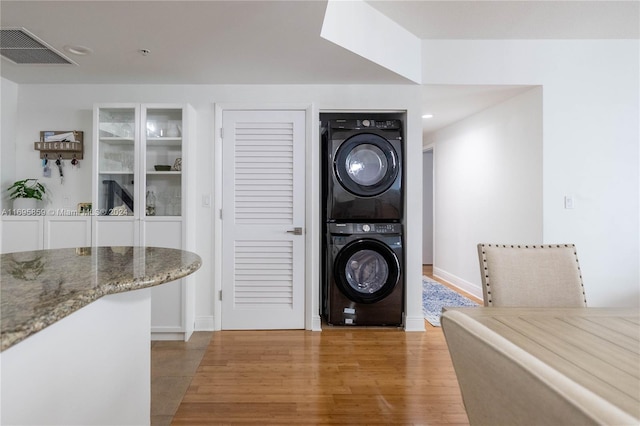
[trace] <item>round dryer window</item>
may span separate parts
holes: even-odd
[[[351,300],[360,303],[373,303],[381,300],[388,296],[398,283],[400,267],[397,257],[389,247],[380,241],[369,239],[361,239],[352,242],[339,251],[335,258],[334,271],[336,284],[340,291]]]
[[[371,186],[379,183],[385,177],[388,166],[388,162],[385,155],[377,146],[368,144],[362,144],[350,151],[346,158],[344,166],[351,180],[360,185]]]
[[[346,190],[355,195],[366,197],[373,197],[383,193],[392,186],[398,175],[399,171],[398,155],[389,141],[378,135],[370,133],[359,133],[344,141],[337,150],[334,161],[334,169],[337,179]]]

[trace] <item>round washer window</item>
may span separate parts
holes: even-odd
[[[336,256],[334,266],[335,282],[340,291],[351,300],[361,303],[375,303],[387,297],[393,290],[399,281],[400,269],[398,258],[390,247],[379,240],[363,238],[351,242],[341,249]]]
[[[371,250],[362,250],[355,253],[347,260],[345,268],[345,274],[348,285],[353,289],[359,293],[372,294],[381,290],[386,283],[389,275],[389,268],[387,262],[382,255],[375,251]]]

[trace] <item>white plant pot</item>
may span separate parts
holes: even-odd
[[[37,208],[37,204],[38,200],[34,198],[17,198],[13,200],[13,209],[16,210],[34,210]]]

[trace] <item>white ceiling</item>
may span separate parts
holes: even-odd
[[[360,84],[415,84],[391,71],[319,37],[327,0],[277,1],[177,1],[111,0],[63,1],[1,0],[0,5],[0,24],[2,28],[23,27],[79,65],[16,65],[4,59],[0,62],[0,75],[19,84]],[[369,0],[368,3],[422,39],[487,39],[640,38],[640,1],[441,1]],[[474,104],[478,110],[512,95],[523,88],[468,88],[425,88],[425,107],[441,118],[424,124],[431,130],[469,114],[468,108],[450,100],[465,98],[465,105]],[[83,46],[92,49],[91,55],[77,57],[64,51],[65,46]],[[139,52],[147,48],[151,53],[145,57]]]
[[[439,1],[410,1],[366,0],[374,7],[423,40],[428,39],[623,39],[638,38],[640,34],[640,3],[636,0],[614,1],[607,0],[603,1],[561,1],[557,0],[489,1],[480,0],[470,1],[449,0]]]

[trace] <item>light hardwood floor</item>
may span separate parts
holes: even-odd
[[[155,342],[152,348],[152,406],[152,424],[195,425],[256,424],[377,424],[464,425],[468,422],[442,330],[425,322],[426,333],[405,332],[394,328],[372,328],[324,327],[322,333],[299,330],[275,331],[222,331],[214,333],[196,333],[196,343]]]

